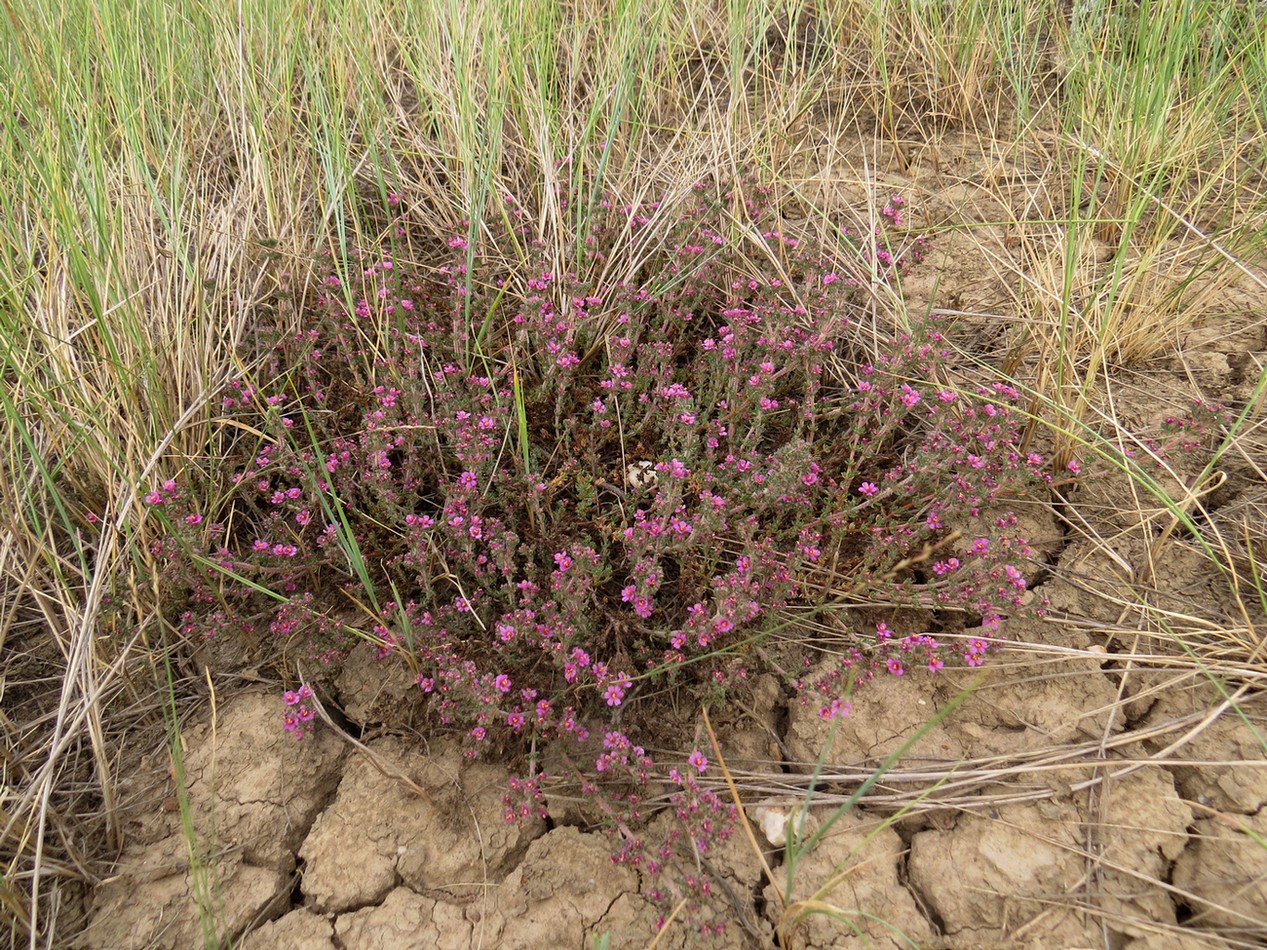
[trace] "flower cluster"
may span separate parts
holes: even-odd
[[[284,702],[286,707],[283,717],[284,728],[297,739],[303,739],[315,718],[315,709],[307,704],[315,696],[310,686],[302,683],[297,690],[287,690],[284,695]]]
[[[647,897],[666,911],[685,901],[684,918],[691,921],[701,937],[719,937],[725,933],[725,917],[713,901],[714,883],[704,863],[697,861],[690,865],[673,861],[675,855],[684,854],[706,858],[732,835],[739,819],[738,809],[715,790],[702,786],[696,773],[670,769],[667,776],[674,790],[668,796],[669,812],[657,844],[652,848],[627,846],[617,856],[617,861],[637,866],[654,882],[647,890]],[[707,771],[707,760],[696,750],[688,763],[701,774]],[[661,916],[657,926],[663,928],[665,918]]]

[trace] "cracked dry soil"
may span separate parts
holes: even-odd
[[[1233,947],[1267,923],[1267,853],[1235,828],[1235,819],[1266,835],[1267,765],[1249,723],[1230,714],[1210,723],[1163,765],[1131,766],[1199,725],[1204,711],[1199,690],[1168,690],[1125,721],[1112,716],[1122,677],[1106,654],[1088,651],[1061,661],[1000,660],[973,697],[936,727],[872,793],[872,803],[848,813],[797,866],[791,899],[803,900],[834,879],[825,899],[849,912],[845,920],[813,916],[794,935],[795,947],[996,947]],[[279,701],[273,690],[241,692],[187,734],[189,796],[203,842],[211,843],[216,860],[193,869],[171,805],[144,813],[115,877],[96,891],[80,948],[186,948],[204,945],[195,894],[210,894],[222,930],[247,949],[589,947],[603,934],[614,948],[646,946],[653,936],[657,910],[641,895],[647,883],[635,870],[612,863],[610,838],[587,828],[584,804],[550,803],[566,822],[507,825],[502,818],[507,771],[497,764],[466,762],[454,744],[383,735],[368,742],[372,759],[326,729],[298,744],[278,727]],[[857,694],[853,715],[839,722],[826,762],[857,764],[826,769],[820,786],[828,794],[886,757],[961,687],[952,675],[937,680],[893,679]],[[767,702],[722,739],[741,781],[757,747],[786,749],[787,803],[795,800],[813,763],[831,735],[814,708],[784,701],[772,680],[762,685]],[[728,945],[755,946],[773,939],[786,883],[785,854],[757,833],[776,878],[768,881],[744,834],[733,835],[711,859],[720,886],[736,906]],[[959,764],[935,794],[941,807],[915,810],[890,822],[904,782]],[[349,665],[338,685],[352,709],[371,710],[370,660]],[[1062,770],[1056,749],[1103,748],[1102,764]],[[1060,633],[1070,647],[1091,645],[1087,634],[1035,623],[1024,640]],[[689,934],[678,928],[658,945],[690,947]],[[1202,765],[1243,755],[1246,768]],[[823,822],[832,808],[812,808],[810,822]],[[379,666],[376,692],[391,694]]]

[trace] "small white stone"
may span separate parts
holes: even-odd
[[[639,489],[656,483],[658,476],[651,461],[642,460],[631,463],[627,466],[625,474],[626,485],[632,489]]]
[[[752,818],[766,839],[773,847],[780,848],[786,846],[788,838],[787,833],[789,820],[799,820],[799,827],[796,833],[799,841],[813,834],[817,827],[817,822],[812,815],[804,813],[803,806],[796,809],[786,805],[764,803],[755,807],[752,813]],[[795,811],[796,819],[792,819]]]
[[[790,811],[786,809],[767,806],[759,806],[754,810],[753,817],[755,822],[768,842],[775,847],[783,847],[786,843],[786,824]]]

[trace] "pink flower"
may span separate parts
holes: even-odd
[[[698,772],[702,773],[706,771],[709,765],[708,759],[697,749],[692,752],[688,758],[688,763],[695,768]]]
[[[872,497],[878,493],[879,489],[874,483],[868,482],[863,482],[858,489],[861,494],[867,497]]]
[[[820,708],[819,714],[822,719],[829,721],[841,716],[846,716],[851,712],[852,708],[851,703],[834,698],[831,703]]]

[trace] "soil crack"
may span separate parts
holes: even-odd
[[[927,922],[937,936],[942,937],[946,936],[946,927],[944,921],[918,885],[913,880],[909,872],[909,864],[911,853],[909,845],[898,854],[896,863],[897,873],[899,882],[911,896],[917,909]]]

